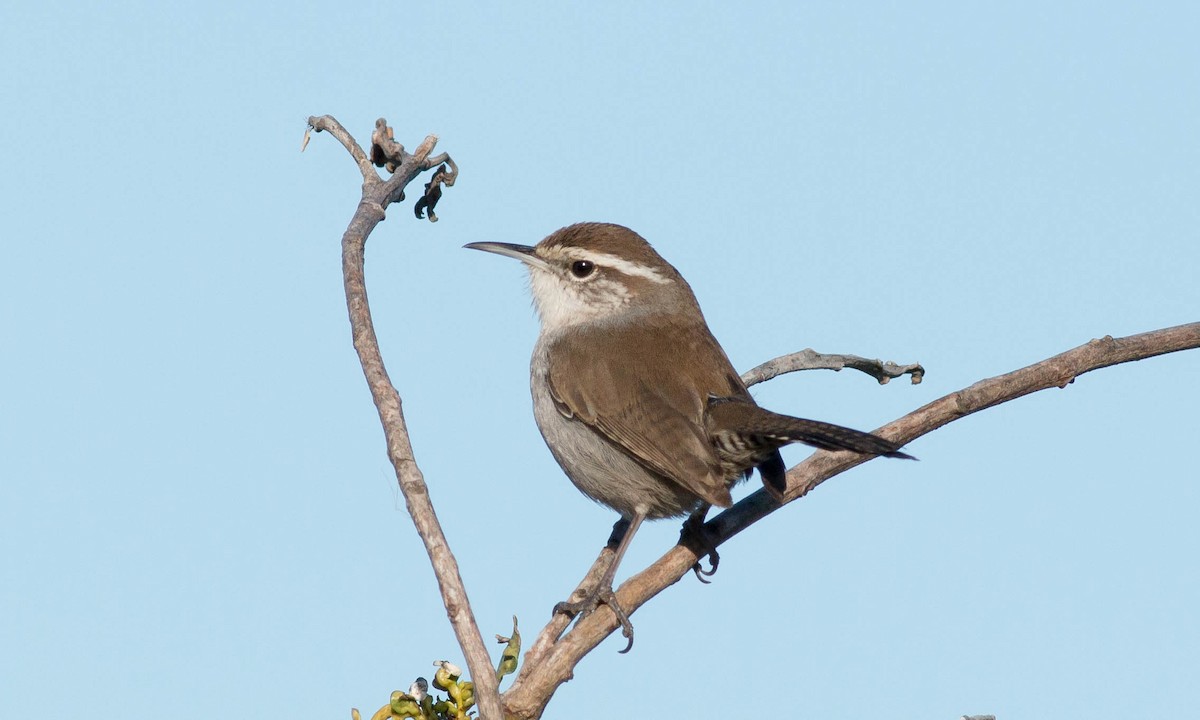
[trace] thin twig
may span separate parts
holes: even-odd
[[[359,168],[365,183],[382,182],[372,166],[370,160],[349,132],[334,117],[326,115],[318,117],[308,117],[308,127],[317,132],[327,132],[340,142],[351,155]]]
[[[533,672],[546,662],[546,658],[562,634],[570,625],[573,618],[565,613],[552,613],[551,619],[539,633],[534,643],[527,652],[523,661],[519,667],[519,674],[513,685],[514,688],[527,673]],[[599,583],[605,571],[611,562],[614,552],[613,547],[605,547],[572,593],[568,596],[567,601],[574,601],[586,597],[587,593]]]
[[[1107,336],[1008,374],[981,381],[930,403],[880,428],[876,433],[903,444],[965,416],[1046,388],[1064,387],[1082,374],[1113,365],[1200,347],[1200,322],[1117,339]],[[533,650],[539,650],[536,667],[527,661],[524,671],[506,692],[503,699],[507,713],[516,718],[538,718],[559,685],[571,678],[576,664],[619,626],[616,617],[603,605],[551,645],[542,645],[541,637]],[[626,580],[617,591],[618,602],[629,614],[687,574],[698,559],[696,552],[677,544],[649,567]],[[823,481],[871,459],[854,453],[818,451],[788,471],[785,504],[804,496]],[[760,488],[704,525],[714,548],[782,506]]]
[[[368,157],[344,128],[331,116],[309,117],[309,125],[313,130],[330,132],[353,156],[363,174],[362,199],[342,238],[344,282],[353,341],[384,429],[388,456],[393,465],[407,507],[432,563],[446,611],[469,669],[482,719],[499,720],[503,717],[498,692],[498,685],[488,652],[472,612],[459,570],[431,503],[428,488],[415,461],[402,409],[402,401],[385,368],[374,329],[365,286],[364,253],[366,239],[383,218],[387,206],[402,197],[404,187],[426,169],[425,160],[436,141],[436,136],[428,136],[419,148],[421,155],[403,155],[391,178],[385,182],[377,175]]]
[[[803,370],[820,369],[840,370],[847,367],[871,375],[881,384],[887,384],[891,379],[907,374],[911,375],[911,384],[918,384],[923,380],[924,368],[918,363],[900,365],[893,362],[865,358],[855,355],[818,353],[810,348],[798,352],[776,358],[751,369],[742,375],[742,379],[748,386],[769,380],[781,374]]]

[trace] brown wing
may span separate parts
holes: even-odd
[[[551,394],[561,411],[584,422],[620,446],[649,469],[673,481],[712,505],[727,507],[732,500],[714,447],[706,435],[704,415],[709,395],[750,397],[718,344],[705,327],[684,329],[668,324],[643,321],[636,326],[618,331],[608,326],[603,333],[574,330],[552,348],[549,376]],[[619,354],[613,352],[614,344],[626,349]]]

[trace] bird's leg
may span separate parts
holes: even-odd
[[[627,533],[631,522],[629,518],[621,516],[613,525],[612,531],[606,544],[606,548],[611,548],[615,550],[619,547],[620,543]]]
[[[623,518],[615,524],[609,540],[609,547],[616,541],[616,547],[613,559],[593,590],[582,599],[576,602],[560,602],[554,607],[553,614],[562,613],[573,616],[586,617],[601,603],[608,605],[620,624],[623,637],[627,638],[627,646],[619,652],[627,653],[633,646],[633,627],[628,615],[617,600],[613,588],[616,571],[623,557],[645,516],[640,513],[630,518]]]
[[[683,523],[680,534],[680,543],[697,553],[698,558],[691,569],[702,583],[708,584],[712,581],[705,579],[714,576],[719,566],[720,557],[716,547],[712,543],[704,526],[706,514],[710,508],[709,504],[704,504],[687,518]],[[702,561],[705,557],[709,558],[710,566],[708,570],[703,569]]]

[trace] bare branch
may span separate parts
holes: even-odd
[[[903,444],[962,417],[1044,389],[1066,386],[1082,374],[1113,365],[1200,347],[1200,322],[1117,339],[1107,336],[1008,374],[981,381],[930,403],[880,428],[875,433]],[[560,637],[559,618],[554,618],[527,655],[524,670],[504,695],[504,705],[511,717],[538,718],[558,686],[572,677],[575,664],[619,626],[614,614],[604,605]],[[629,614],[687,574],[698,559],[697,552],[677,544],[649,567],[626,580],[616,592],[620,604]],[[818,451],[788,471],[785,504],[802,497],[825,480],[871,459],[851,452]],[[761,488],[704,524],[714,548],[782,506]]]
[[[424,169],[428,167],[426,163],[429,154],[437,144],[438,140],[438,136],[429,134],[422,142],[413,153],[414,158],[419,165]]]
[[[395,141],[393,128],[388,125],[385,118],[378,118],[375,124],[375,128],[373,132],[370,152],[372,164],[378,167],[383,167],[390,173],[394,173],[397,167],[401,165],[406,155],[405,149],[403,145]]]
[[[776,358],[751,369],[742,375],[742,379],[748,386],[769,380],[781,374],[803,370],[820,369],[840,370],[847,367],[854,369],[872,376],[881,384],[887,384],[891,379],[907,374],[911,375],[911,384],[918,384],[923,380],[924,368],[918,363],[899,365],[890,361],[873,360],[854,355],[831,354],[819,353],[810,348],[798,352]]]
[[[424,164],[424,169],[429,169],[442,164],[448,165],[449,169],[444,175],[443,181],[446,186],[453,186],[458,176],[458,168],[455,162],[448,154],[443,152],[438,155],[431,158],[427,158]]]
[[[512,712],[509,693],[520,685],[527,674],[535,674],[546,662],[558,639],[571,623],[572,619],[564,613],[554,613],[549,623],[542,629],[534,643],[527,652],[516,679],[510,689],[505,695],[505,706]],[[614,547],[605,547],[572,593],[567,598],[568,602],[583,598],[601,579],[606,569],[611,562],[614,551]],[[534,717],[517,712],[516,717]],[[547,695],[546,702],[550,699]]]
[[[394,152],[386,161],[399,160],[392,177],[385,182],[375,172],[367,155],[344,128],[330,116],[309,118],[310,128],[332,133],[352,155],[363,173],[362,199],[342,238],[344,282],[353,341],[384,430],[388,456],[392,463],[409,512],[431,560],[446,611],[469,668],[482,718],[493,720],[502,719],[497,680],[483,638],[477,626],[459,570],[431,503],[428,488],[415,461],[402,409],[402,401],[385,368],[374,329],[365,286],[364,253],[366,239],[381,220],[388,205],[402,198],[404,187],[426,169],[425,161],[437,138],[429,135],[415,154],[409,155],[396,142],[385,146]],[[391,140],[389,133],[376,138]]]
[[[312,116],[308,118],[308,127],[317,132],[328,132],[344,146],[354,159],[362,174],[365,182],[379,182],[380,179],[372,167],[369,158],[351,135],[336,119],[327,115],[318,117]]]

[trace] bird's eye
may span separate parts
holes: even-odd
[[[586,260],[578,260],[571,263],[570,270],[572,274],[579,279],[584,279],[591,275],[595,270],[595,266],[593,262]]]

